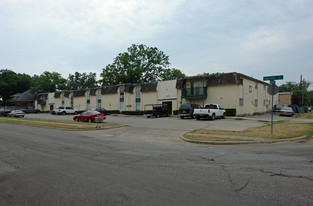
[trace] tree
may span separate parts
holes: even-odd
[[[311,84],[311,83],[305,80],[303,80],[300,86],[300,83],[292,82],[286,82],[286,83],[279,86],[279,92],[292,92],[292,104],[296,104],[299,105],[300,103],[300,101],[303,105],[307,105],[311,104],[311,100],[309,91],[308,90],[308,89]],[[304,101],[303,103],[302,101],[302,97]]]
[[[26,74],[15,73],[14,71],[6,69],[2,69],[4,70],[0,70],[0,97],[2,97],[3,101],[4,101],[8,100],[11,96],[17,93],[21,93],[30,89],[32,82],[32,77]]]
[[[34,83],[32,87],[31,88],[31,92],[33,93],[37,93],[54,92],[58,90],[65,90],[66,88],[66,79],[63,78],[59,73],[55,72],[50,73],[52,72],[44,71],[40,76],[36,75],[34,75],[33,80]]]
[[[89,74],[85,73],[74,72],[76,73],[74,75],[70,74],[67,80],[67,89],[70,90],[77,90],[82,89],[93,88],[98,86],[96,78],[96,73],[94,73],[90,72]]]
[[[166,70],[162,75],[162,80],[172,80],[186,77],[187,76],[178,69],[173,68],[171,69],[166,69]]]
[[[169,72],[169,58],[164,52],[160,51],[155,47],[148,47],[144,45],[133,45],[127,49],[127,52],[121,53],[114,59],[113,63],[106,66],[101,74],[102,80],[99,81],[104,85],[113,85],[121,83],[142,83],[159,81],[169,76],[165,74]]]

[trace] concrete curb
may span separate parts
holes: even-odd
[[[208,141],[192,140],[188,139],[183,136],[179,137],[184,141],[191,143],[200,144],[218,145],[231,145],[248,144],[268,144],[284,142],[288,142],[305,140],[309,140],[309,137],[305,136],[302,136],[293,138],[283,139],[260,141]]]

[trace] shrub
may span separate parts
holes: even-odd
[[[236,109],[235,108],[231,108],[229,109],[225,109],[226,113],[226,116],[236,116]]]
[[[122,111],[122,114],[129,115],[143,115],[143,111]]]
[[[113,114],[120,114],[120,111],[118,110],[110,110],[110,113]]]

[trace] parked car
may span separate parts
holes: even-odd
[[[283,107],[283,105],[274,105],[273,108],[273,112],[279,112]]]
[[[181,119],[185,119],[183,118],[188,117],[194,118],[193,112],[194,114],[194,109],[200,109],[201,107],[200,105],[196,104],[182,104],[179,108],[178,113]]]
[[[13,110],[10,109],[0,109],[0,116],[6,116],[7,118],[8,114]]]
[[[103,108],[94,108],[90,110],[93,111],[97,111],[106,115],[110,115],[110,111],[107,110]]]
[[[28,107],[20,110],[23,111],[25,113],[38,113],[41,111],[32,107]]]
[[[145,114],[147,118],[151,118],[149,117],[154,116],[157,118],[161,117],[162,116],[168,116],[166,117],[170,116],[170,111],[165,107],[161,104],[146,104],[145,107],[144,112],[144,116]]]
[[[25,115],[25,113],[21,110],[13,110],[7,115],[10,117],[24,117]]]
[[[194,109],[194,116],[198,119],[196,120],[200,120],[200,118],[205,118],[205,119],[209,118],[209,119],[213,120],[217,117],[225,118],[226,112],[220,105],[216,104],[206,104],[204,108],[198,109]]]
[[[79,115],[75,115],[73,118],[73,120],[77,122],[81,121],[85,121],[90,123],[93,122],[103,122],[106,118],[106,116],[104,114],[97,111],[86,111],[84,112]]]
[[[293,116],[293,111],[291,107],[283,107],[280,111],[280,116]]]
[[[74,109],[71,107],[60,106],[56,108],[50,112],[50,113],[54,115],[55,114],[62,115],[60,114],[64,115],[69,114],[73,114],[77,115],[78,114],[78,110]]]

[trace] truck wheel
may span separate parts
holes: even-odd
[[[150,116],[147,116],[147,118],[150,118]]]
[[[200,117],[196,117],[197,120],[200,120]]]
[[[211,118],[209,119],[214,120],[215,120],[215,114],[212,114]]]
[[[160,114],[158,114],[157,113],[156,118],[159,118],[160,116]]]
[[[222,119],[226,118],[225,117],[225,113],[223,113]]]
[[[76,115],[79,113],[76,111],[73,113]]]
[[[67,113],[64,111],[63,110],[62,115],[65,115]]]
[[[181,119],[184,119],[184,116],[181,116]]]

